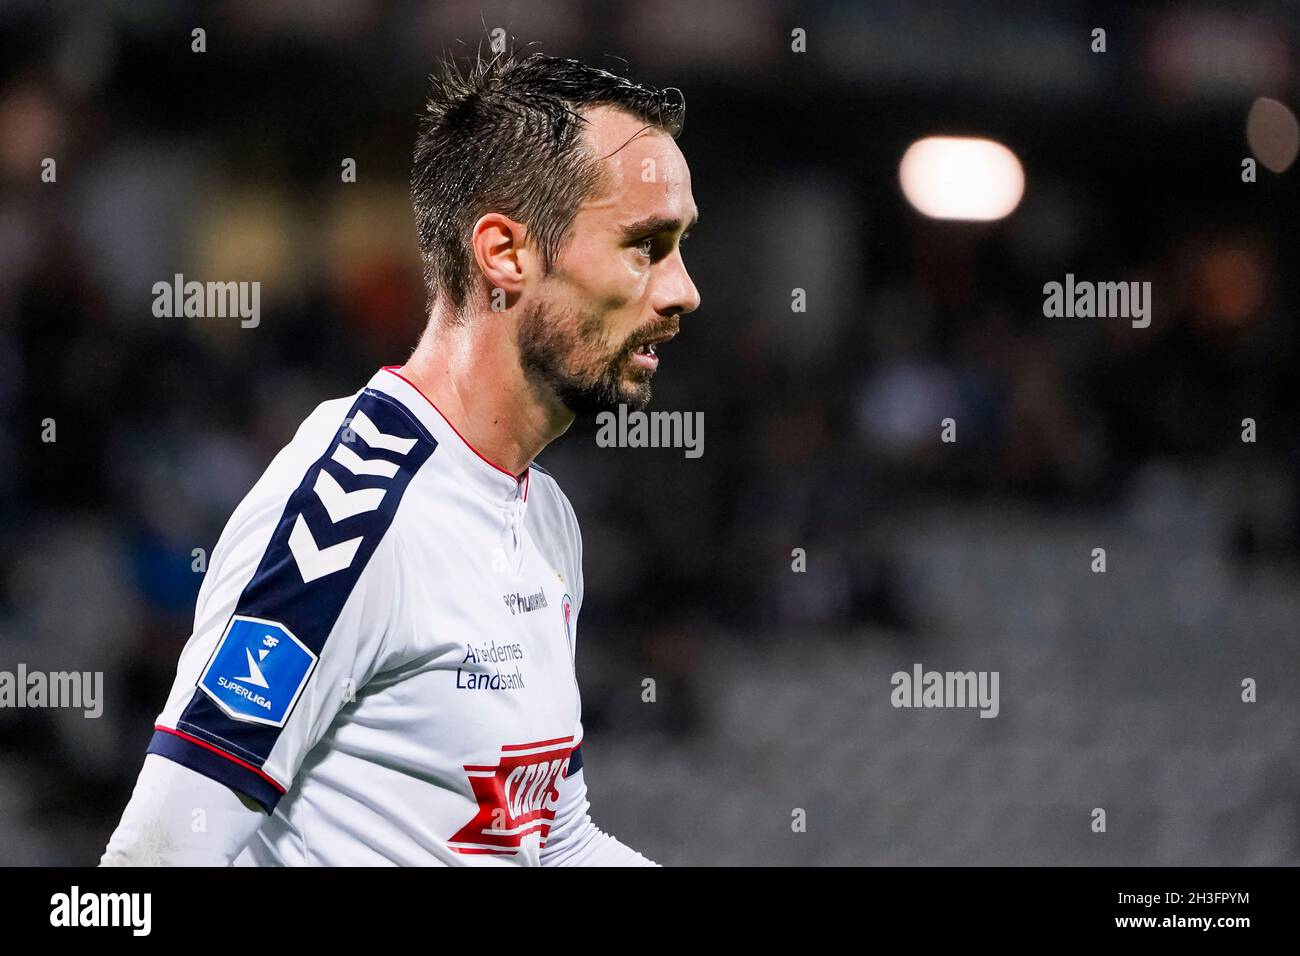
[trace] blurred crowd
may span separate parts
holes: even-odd
[[[711,739],[710,688],[731,678],[724,649],[777,662],[794,634],[816,635],[833,646],[943,641],[912,553],[913,515],[985,513],[1010,536],[1024,515],[1038,534],[1063,522],[1158,511],[1182,533],[1203,522],[1170,487],[1211,481],[1222,494],[1204,553],[1221,557],[1232,581],[1261,569],[1293,579],[1300,550],[1300,426],[1297,378],[1296,171],[1241,182],[1245,113],[1256,94],[1297,102],[1294,73],[1245,73],[1187,89],[1142,38],[1183,36],[1185,26],[1137,16],[1106,64],[1046,55],[1089,18],[1028,11],[1012,16],[1028,63],[1019,75],[980,71],[980,32],[929,31],[901,6],[860,21],[842,5],[725,5],[730,21],[675,5],[564,3],[550,19],[504,4],[499,22],[522,41],[686,91],[687,118],[682,139],[702,220],[683,252],[704,304],[664,353],[653,407],[704,413],[706,453],[597,447],[593,422],[581,422],[539,458],[567,491],[584,530],[587,582],[579,660],[587,731],[614,766],[620,741],[659,739],[686,749]],[[209,555],[230,512],[314,405],[359,389],[377,366],[402,363],[422,329],[423,292],[405,180],[425,76],[435,55],[496,25],[493,5],[343,3],[291,14],[289,4],[6,5],[0,16],[0,665],[105,671],[107,707],[98,722],[55,711],[0,712],[0,862],[85,862],[96,857],[124,804],[190,626],[197,589],[196,548]],[[1028,184],[1022,205],[1006,222],[978,225],[927,221],[908,207],[897,186],[897,161],[914,137],[953,130],[996,136],[1021,156]],[[154,317],[151,287],[174,276],[261,282],[261,322]],[[1043,285],[1069,274],[1102,281],[1151,281],[1154,321],[1043,317]],[[835,48],[792,58],[785,38],[805,20],[815,44],[834,34]],[[1295,38],[1295,21],[1252,32],[1246,17],[1244,59],[1252,36]],[[642,675],[657,676],[660,704],[638,707]],[[987,582],[991,602],[1022,585],[1010,574]],[[195,26],[206,26],[206,53],[191,52]],[[806,290],[807,311],[791,311],[793,289]],[[610,793],[631,787],[625,760]],[[342,180],[344,159],[356,160],[357,182]],[[792,572],[795,548],[805,550],[807,572]],[[953,419],[956,441],[942,441],[942,420]]]

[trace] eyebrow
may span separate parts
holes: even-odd
[[[625,239],[631,239],[646,235],[664,232],[677,231],[681,226],[681,220],[676,218],[653,216],[633,223],[621,226],[620,230]],[[698,212],[686,227],[684,231],[688,231],[694,228],[699,222]]]

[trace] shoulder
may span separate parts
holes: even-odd
[[[275,589],[324,586],[336,589],[353,585],[387,533],[410,482],[437,444],[409,411],[386,395],[364,388],[353,395],[323,402],[307,417],[233,515],[224,535],[229,551],[257,551],[254,583]],[[253,553],[244,553],[243,562],[253,558]]]
[[[292,438],[276,455],[254,489],[272,495],[289,495],[306,479],[324,471],[333,478],[350,486],[390,487],[396,479],[411,477],[431,454],[436,443],[411,412],[391,397],[367,388],[351,395],[322,402],[303,421]]]

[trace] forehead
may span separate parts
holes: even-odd
[[[588,121],[584,132],[594,155],[600,158],[606,172],[605,188],[582,207],[585,211],[634,220],[657,215],[680,218],[685,225],[696,213],[691,190],[689,170],[683,155],[672,137],[642,120],[613,107],[600,106],[586,110],[583,114]]]

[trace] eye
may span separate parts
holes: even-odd
[[[653,256],[656,237],[652,235],[639,240],[635,245],[636,249],[644,254],[648,258]]]

